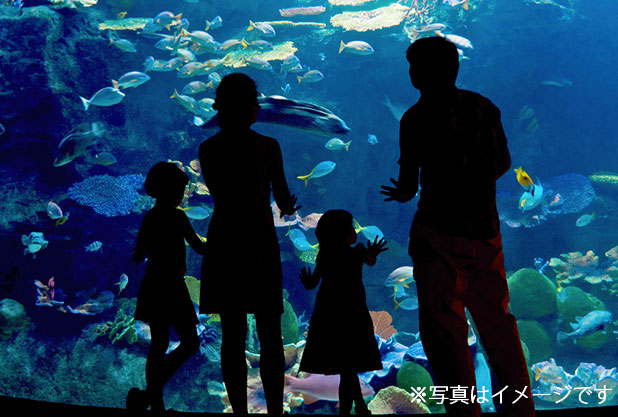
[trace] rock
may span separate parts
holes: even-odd
[[[508,284],[510,296],[510,311],[519,319],[534,319],[555,313],[557,309],[556,302],[557,287],[546,276],[533,269],[528,268],[524,268],[517,271],[508,278]]]
[[[7,338],[11,336],[14,332],[18,332],[28,327],[30,322],[23,305],[14,299],[6,298],[0,301],[0,337]]]
[[[547,360],[550,356],[552,352],[553,342],[549,335],[545,330],[541,324],[533,320],[518,320],[517,323],[519,333],[521,341],[527,346],[529,353],[528,363],[536,363]]]

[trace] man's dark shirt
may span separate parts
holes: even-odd
[[[424,96],[403,115],[400,125],[400,188],[415,193],[419,183],[418,171],[420,167],[420,198],[414,224],[426,226],[448,234],[473,239],[481,239],[495,237],[499,231],[499,220],[495,200],[495,181],[509,169],[511,161],[506,139],[500,119],[500,111],[490,100],[474,92],[454,88],[446,94],[434,99]]]

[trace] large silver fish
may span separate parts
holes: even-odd
[[[326,136],[346,134],[350,129],[343,120],[328,109],[312,103],[290,99],[282,96],[274,95],[275,96],[259,97],[258,102],[260,106],[260,110],[257,117],[258,122],[277,124],[289,127],[308,131]],[[218,125],[217,117],[213,117],[201,127],[206,128],[216,128]]]
[[[573,331],[569,333],[561,331],[557,333],[557,341],[562,342],[569,338],[573,338],[575,343],[577,338],[602,330],[606,330],[611,324],[612,320],[612,316],[611,312],[604,310],[594,310],[582,317],[581,316],[575,317],[576,323],[569,323],[573,329]]]

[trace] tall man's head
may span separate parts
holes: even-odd
[[[410,65],[409,72],[412,85],[422,93],[438,90],[442,90],[454,86],[457,77],[459,66],[459,56],[456,45],[443,37],[435,36],[436,37],[421,38],[412,43],[406,52],[406,57]]]

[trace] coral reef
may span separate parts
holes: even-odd
[[[267,61],[278,60],[282,60],[298,51],[298,50],[290,40],[285,42],[276,43],[272,43],[273,49],[269,51],[251,50],[245,50],[243,49],[230,52],[227,56],[227,65],[236,68],[246,66],[246,64],[242,57],[248,60],[253,57],[258,57]]]
[[[557,298],[557,305],[558,311],[563,319],[566,323],[575,322],[575,318],[578,316],[584,316],[594,310],[606,310],[604,303],[592,295],[587,293],[578,287],[574,286],[570,286],[563,288]]]
[[[531,362],[537,362],[544,360],[552,353],[553,343],[549,335],[542,325],[536,321],[532,320],[518,320],[517,323],[519,333],[521,340],[525,343],[528,348]]]
[[[510,296],[510,310],[518,319],[536,319],[540,317],[555,313],[557,309],[556,304],[556,293],[557,289],[550,279],[534,269],[528,268],[524,268],[517,271],[508,278],[508,284]]]
[[[533,364],[532,368],[534,372],[536,384],[532,389],[533,395],[543,401],[554,403],[559,403],[564,407],[575,407],[584,404],[598,405],[610,403],[616,395],[618,384],[618,371],[615,367],[610,369],[594,363],[580,363],[573,374],[567,373],[561,366],[557,366],[554,359],[550,358],[551,360]]]
[[[29,176],[25,178],[13,179],[8,172],[2,172],[3,180],[0,190],[0,229],[10,230],[14,228],[15,224],[20,224],[27,223],[34,224],[39,220],[37,212],[45,211],[45,207],[44,198],[37,191],[36,181],[39,179],[35,176]]]
[[[368,407],[373,414],[429,414],[429,410],[426,405],[413,399],[412,395],[405,390],[395,386],[390,386],[380,390],[373,399],[369,402]]]
[[[127,30],[136,31],[144,28],[146,24],[152,21],[152,18],[124,18],[126,19],[110,20],[105,20],[99,24],[99,28],[101,31],[106,30]]]
[[[132,174],[115,177],[106,174],[91,176],[78,183],[74,183],[68,190],[68,196],[80,204],[94,208],[94,212],[110,217],[129,214],[132,211],[139,196],[136,189],[141,188],[145,179],[141,174]]]
[[[392,325],[392,318],[387,311],[370,311],[370,313],[374,328],[374,334],[378,335],[382,339],[386,340],[398,332]]]
[[[422,366],[414,362],[409,361],[405,361],[402,366],[398,371],[396,377],[396,383],[398,387],[403,389],[410,393],[411,393],[413,389],[418,392],[419,388],[421,389],[425,388],[425,392],[430,392],[430,387],[434,385],[432,378],[428,371]]]
[[[616,267],[615,248],[606,251],[606,256],[611,264],[603,268],[599,268],[599,257],[591,249],[584,255],[580,252],[572,252],[560,255],[560,258],[551,258],[549,265],[556,274],[556,278],[560,284],[568,284],[582,279],[591,284],[597,284],[605,282],[612,282],[618,275],[618,268]]]
[[[26,313],[24,306],[16,300],[8,298],[5,298],[0,301],[0,338],[7,338],[13,335],[13,333],[19,332],[29,327],[30,321]]]
[[[411,9],[398,3],[393,3],[391,5],[373,10],[366,10],[350,12],[343,12],[334,16],[329,20],[334,27],[342,27],[345,31],[352,30],[359,32],[372,31],[399,25],[407,16]]]
[[[334,6],[357,6],[362,5],[366,3],[378,1],[379,0],[328,0],[329,3]]]
[[[283,300],[284,311],[281,317],[281,329],[283,340],[283,344],[297,343],[299,340],[299,332],[298,319],[296,315],[290,302],[286,300]]]

